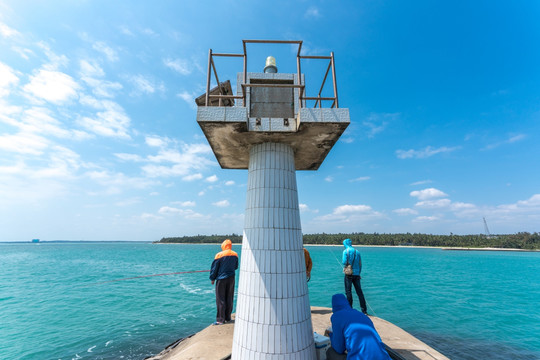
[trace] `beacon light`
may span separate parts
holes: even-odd
[[[264,73],[277,73],[278,70],[276,64],[276,59],[272,56],[268,56],[266,60],[266,65],[264,69]]]

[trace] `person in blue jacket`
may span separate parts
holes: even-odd
[[[222,251],[216,254],[211,266],[210,275],[211,284],[216,284],[215,287],[217,312],[215,325],[220,325],[231,320],[231,315],[233,307],[235,280],[235,272],[238,267],[238,254],[232,250],[232,240],[226,239],[221,246]]]
[[[331,340],[331,346],[326,353],[328,360],[390,360],[391,359],[385,349],[385,347],[370,318],[366,315],[352,308],[343,294],[335,294],[332,298],[332,308],[333,314],[331,317],[332,331],[328,333]]]
[[[359,300],[363,314],[367,314],[367,308],[365,299],[360,282],[361,277],[360,275],[362,267],[361,257],[360,252],[352,247],[352,241],[348,238],[343,241],[345,248],[342,255],[342,263],[344,267],[348,264],[352,264],[352,268],[353,272],[352,275],[345,275],[344,281],[345,287],[345,293],[348,301],[351,307],[353,306],[352,287],[353,284]]]

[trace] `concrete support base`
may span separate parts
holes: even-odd
[[[244,230],[232,354],[232,359],[315,359],[315,353],[303,249],[293,149],[288,144],[264,143],[253,146],[250,150],[248,182]]]

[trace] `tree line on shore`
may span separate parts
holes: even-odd
[[[341,245],[345,238],[350,238],[354,246],[356,245],[412,246],[453,247],[476,248],[483,248],[487,247],[500,248],[508,248],[528,250],[540,249],[540,233],[519,232],[515,234],[497,235],[486,236],[482,234],[474,235],[440,235],[413,233],[390,234],[380,233],[364,233],[363,232],[347,234],[343,233],[333,234],[303,234],[303,243],[309,245]],[[220,243],[225,239],[229,239],[234,243],[241,243],[243,237],[234,233],[230,235],[202,235],[175,237],[165,237],[155,243],[194,243],[198,244],[207,243]]]

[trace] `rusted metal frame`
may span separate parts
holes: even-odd
[[[322,97],[318,96],[316,97],[306,97],[303,99],[308,100],[334,100],[335,102],[335,98],[333,97]]]
[[[325,59],[330,60],[331,58],[331,56],[313,56],[303,55],[305,56],[300,56],[300,58],[305,59]]]
[[[207,83],[205,101],[205,106],[209,106],[209,96],[210,90],[211,74],[212,54],[212,49],[209,49],[208,67],[207,76]]]
[[[241,95],[216,95],[210,94],[209,97],[211,98],[228,99],[240,99],[244,97]]]
[[[247,50],[245,41],[243,39],[243,55],[244,59],[243,68],[243,85],[247,83]],[[243,106],[246,107],[247,105],[247,95],[245,90],[243,86],[242,85],[243,101]]]
[[[326,81],[327,77],[331,67],[331,62],[329,62],[324,78],[323,78],[320,90],[318,94],[319,99],[320,98]],[[319,103],[319,107],[322,107],[322,100],[321,102],[317,101],[314,106],[314,109],[317,105],[317,103]]]
[[[253,40],[247,39],[242,40],[243,44],[244,56],[244,81],[242,86],[244,93],[244,107],[246,102],[246,95],[244,89],[244,85],[247,85],[247,51],[246,44],[250,43],[257,44],[297,44],[298,46],[297,57],[300,57],[301,48],[304,41],[298,40]],[[302,106],[301,102],[301,98],[304,90],[303,86],[299,91],[299,99],[300,107]],[[300,70],[299,59],[298,61],[298,82],[300,85],[301,74]]]
[[[298,84],[301,84],[301,62],[300,60],[301,58],[299,54],[300,52],[301,43],[299,46],[299,50],[297,56],[297,78]],[[298,96],[299,108],[302,108],[303,106],[302,104],[304,88],[300,88],[299,91]]]
[[[278,44],[302,44],[302,41],[300,40],[242,40],[244,44],[251,43],[256,43],[260,44],[262,43],[267,44],[271,43]]]
[[[218,76],[215,64],[213,60],[213,55],[211,59],[212,69],[213,69],[215,78],[216,78],[217,86],[221,95],[224,95],[222,91],[222,90]],[[222,100],[220,97],[218,105],[221,106],[222,106]]]
[[[242,84],[242,86],[251,87],[263,87],[288,88],[302,88],[306,85],[298,84],[299,85],[295,84]]]
[[[336,78],[335,65],[334,52],[331,52],[331,57],[332,71],[333,83],[335,100],[333,105],[331,106],[334,107],[339,108],[338,95]]]
[[[213,56],[230,57],[242,57],[245,55],[241,54],[224,53],[213,53]]]
[[[240,54],[216,53],[212,53],[211,48],[209,51],[209,61],[207,79],[206,104],[206,106],[209,106],[209,102],[210,98],[219,98],[219,106],[222,106],[222,99],[228,99],[243,98],[232,95],[224,95],[217,73],[216,67],[213,58],[214,56],[227,57],[244,57],[244,55]],[[217,82],[219,91],[221,95],[210,95],[211,72],[212,68]]]

